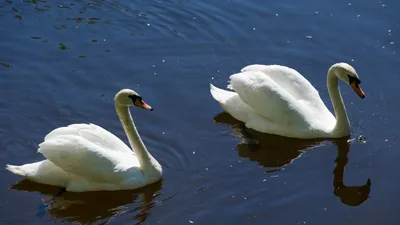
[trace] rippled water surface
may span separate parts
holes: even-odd
[[[134,88],[154,108],[154,112],[132,109],[135,121],[145,143],[164,168],[164,180],[135,191],[77,193],[66,193],[52,200],[59,188],[24,181],[3,169],[0,173],[1,187],[0,224],[46,224],[50,223],[109,224],[342,224],[399,224],[400,184],[399,102],[400,30],[400,3],[395,0],[318,1],[210,0],[197,1],[189,0],[101,0],[84,1],[0,0],[0,79],[1,83],[0,114],[0,164],[20,164],[42,160],[35,150],[45,135],[54,128],[74,123],[93,122],[109,130],[127,142],[113,106],[113,96],[121,88]],[[341,88],[352,126],[352,137],[336,140],[297,140],[259,133],[249,129],[223,112],[209,94],[209,82],[221,87],[226,86],[228,77],[246,65],[255,63],[287,65],[298,70],[318,89],[323,100],[332,109],[326,88],[326,72],[332,64],[341,61],[349,62],[357,69],[367,96],[363,101],[341,82]]]

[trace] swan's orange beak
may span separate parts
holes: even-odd
[[[146,104],[143,100],[139,99],[136,99],[135,104],[137,106],[147,110],[153,111],[153,109],[150,105]]]
[[[359,86],[359,84],[355,81],[351,82],[350,84],[353,89],[357,94],[360,98],[364,99],[365,97],[365,95],[363,91]]]

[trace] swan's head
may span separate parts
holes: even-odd
[[[130,89],[122,89],[122,90],[118,92],[115,96],[114,100],[117,105],[124,106],[135,106],[148,110],[152,111],[153,109],[151,106],[145,103],[140,95],[134,91]]]
[[[360,86],[361,81],[360,80],[358,75],[354,68],[350,65],[346,63],[338,63],[334,65],[331,67],[336,69],[336,75],[345,82],[349,84],[361,99],[365,98],[365,95],[363,91]]]

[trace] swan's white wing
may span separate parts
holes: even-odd
[[[304,100],[299,100],[294,97],[281,86],[268,76],[266,76],[263,72],[257,71],[246,71],[241,73],[235,74],[230,76],[230,82],[231,86],[245,103],[251,107],[258,113],[275,123],[285,126],[290,126],[294,125],[297,127],[302,127],[307,128],[308,124],[306,116],[307,108],[303,105]]]
[[[244,67],[241,71],[243,72],[250,71],[260,71],[271,79],[279,86],[296,99],[301,100],[312,102],[318,104],[324,104],[320,98],[318,91],[313,87],[311,83],[295,70],[291,68],[285,66],[275,65],[259,65],[255,64]]]
[[[139,171],[139,164],[136,158],[133,154],[128,154],[117,151],[110,151],[80,136],[74,135],[60,135],[46,140],[39,145],[39,152],[41,153],[49,160],[64,171],[77,175],[91,181],[110,183],[117,183],[125,180],[124,171],[135,169]]]
[[[132,150],[123,142],[117,137],[113,134],[101,127],[97,125],[93,124],[73,124],[66,127],[61,127],[56,129],[51,132],[45,137],[45,141],[47,141],[62,135],[71,135],[84,138],[86,140],[109,150],[116,151],[124,153],[134,154]]]

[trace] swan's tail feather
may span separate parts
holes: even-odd
[[[21,165],[20,166],[12,165],[7,164],[5,168],[15,175],[20,176],[24,178],[36,182],[56,186],[66,187],[71,179],[71,176],[67,173],[48,160],[45,160],[37,162]]]
[[[26,173],[23,168],[22,166],[18,166],[12,165],[7,164],[6,167],[6,169],[13,173],[14,174],[19,176],[26,177]]]
[[[236,93],[234,92],[224,90],[216,87],[210,83],[210,90],[211,94],[215,100],[219,102],[221,104],[225,104],[227,100],[236,95]]]

